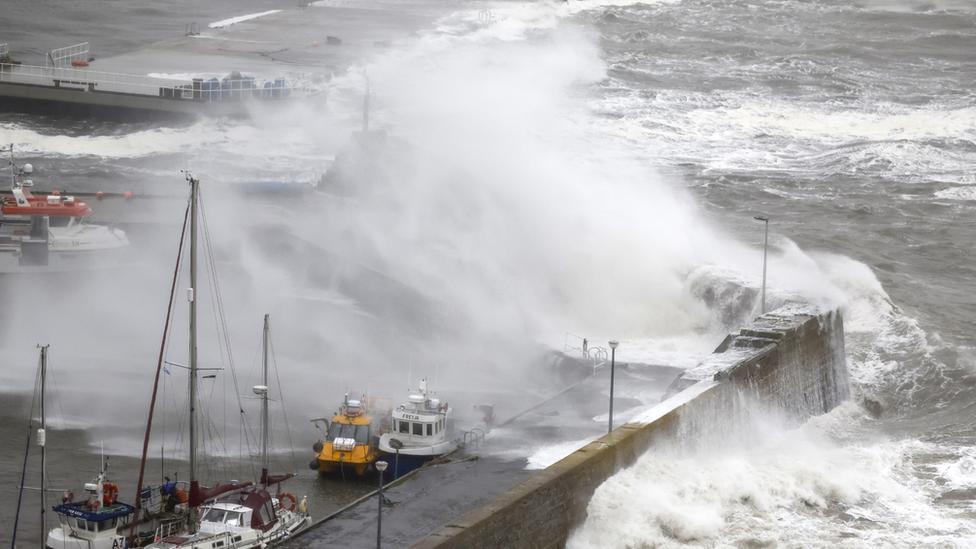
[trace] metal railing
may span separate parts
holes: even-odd
[[[161,78],[97,71],[86,68],[58,67],[45,67],[32,65],[0,64],[0,82],[20,83],[52,87],[83,88],[89,91],[100,91],[152,96],[178,100],[217,101],[238,101],[246,99],[280,99],[296,96],[306,96],[313,95],[321,90],[311,84],[311,76],[307,73],[289,73],[289,77],[279,77],[272,80],[259,80],[253,77],[197,79],[189,81],[169,78]]]
[[[69,65],[74,61],[87,61],[90,49],[89,44],[87,42],[57,49],[51,51],[48,56],[48,62],[54,67],[64,67]]]
[[[485,437],[485,432],[479,428],[474,428],[469,431],[465,431],[462,438],[462,443],[466,446],[468,445],[469,441],[474,443],[475,450],[478,450],[480,446],[484,441]]]
[[[581,357],[585,360],[591,362],[593,370],[607,363],[609,359],[609,353],[606,348],[597,346],[595,347],[590,346],[587,339],[583,337],[567,331],[564,342],[564,353],[568,355],[571,351],[580,353]]]
[[[4,55],[9,53],[9,45],[5,43],[0,43],[0,55]]]

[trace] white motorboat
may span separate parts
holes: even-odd
[[[461,434],[455,429],[453,411],[446,402],[442,403],[436,398],[432,398],[428,390],[426,379],[421,379],[418,393],[409,395],[408,404],[401,404],[392,411],[392,427],[391,432],[383,434],[380,438],[378,445],[381,454],[390,456],[397,464],[395,475],[400,476],[434,459],[450,453],[458,448]]]

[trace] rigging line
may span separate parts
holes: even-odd
[[[241,420],[246,422],[247,417],[243,405],[239,381],[237,376],[230,343],[230,338],[219,280],[216,275],[217,267],[213,251],[212,240],[210,236],[209,225],[206,207],[201,199],[200,206],[204,237],[204,244],[207,260],[210,265],[211,287],[219,319],[218,332],[222,331],[228,360],[237,400],[238,408],[240,410]],[[249,456],[252,452],[249,436],[246,441]]]
[[[190,201],[188,200],[184,218],[177,258],[164,327],[153,387],[144,441],[138,482],[136,486],[135,505],[135,516],[139,516],[139,511],[141,507],[141,493],[143,483],[154,409],[158,390],[159,380],[162,368],[167,336],[172,312],[174,305],[175,290],[181,264],[183,250],[190,210]],[[134,535],[137,521],[133,519],[130,535]]]
[[[56,401],[61,414],[61,419],[62,429],[67,430],[66,424],[64,420],[65,416],[63,409],[63,404],[58,387],[55,370],[52,365],[51,357],[49,351],[48,356],[48,365],[47,370],[54,388],[55,396]],[[80,461],[78,460],[72,460],[72,462],[74,473],[74,478],[78,478],[81,474],[79,467]],[[49,479],[51,478],[45,470],[45,476]]]
[[[211,292],[215,303],[217,315],[217,332],[222,335],[224,342],[223,350],[226,350],[228,362],[232,375],[236,392],[238,396],[238,405],[242,408],[240,400],[240,389],[233,358],[228,326],[220,288],[219,278],[217,274],[217,266],[214,254],[206,209],[201,200],[201,215],[203,223],[204,241],[207,261],[210,268],[209,277],[211,281]]]
[[[19,517],[24,489],[24,483],[30,447],[31,434],[33,427],[33,413],[37,395],[39,391],[41,374],[41,359],[39,356],[38,360],[37,371],[34,390],[32,397],[28,423],[28,432],[22,474],[15,515],[13,532],[11,545],[11,549],[15,549],[16,545],[16,535],[19,521]],[[43,506],[43,492],[41,492],[42,504]]]
[[[292,459],[292,468],[297,470],[294,446],[288,421],[283,393],[283,387],[280,380],[280,373],[277,364],[272,329],[269,325],[269,340],[272,359],[272,363],[274,367],[276,381],[278,388],[280,406],[285,425],[285,428]]]

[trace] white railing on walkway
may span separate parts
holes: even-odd
[[[87,42],[53,50],[49,53],[48,62],[55,67],[65,67],[76,61],[80,62],[84,62],[88,60],[89,44]]]
[[[259,80],[253,77],[227,78],[221,80],[216,78],[185,80],[169,78],[160,78],[98,71],[87,68],[61,67],[44,67],[32,65],[0,64],[0,82],[20,83],[59,88],[80,88],[85,90],[133,94],[181,100],[216,101],[234,101],[246,99],[280,99],[295,96],[311,96],[319,90],[311,84],[310,75],[306,73],[290,73],[285,77],[279,77],[272,80]]]

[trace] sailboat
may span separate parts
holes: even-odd
[[[132,505],[117,501],[118,487],[107,478],[108,462],[103,462],[102,470],[93,481],[85,485],[87,496],[76,501],[71,493],[64,494],[61,504],[52,508],[59,518],[60,526],[45,533],[46,491],[46,411],[45,401],[48,352],[48,346],[43,344],[40,348],[40,426],[37,432],[37,441],[41,451],[41,535],[40,546],[49,549],[113,549],[125,547],[125,540],[120,531],[132,518],[135,509]]]
[[[160,523],[161,515],[150,512],[152,498],[159,499],[164,488],[160,486],[145,488],[142,492],[144,513],[138,515],[134,506],[118,500],[119,487],[108,479],[108,458],[103,458],[101,470],[92,481],[84,485],[85,496],[75,499],[73,492],[65,492],[59,505],[52,507],[59,520],[59,526],[45,532],[46,499],[43,495],[47,492],[46,457],[46,410],[45,401],[48,364],[48,345],[40,346],[40,426],[37,432],[37,440],[41,450],[41,535],[40,546],[49,549],[118,549],[126,546],[126,535],[134,516],[142,517],[143,524],[151,527]]]
[[[199,180],[187,175],[191,188],[190,211],[190,267],[188,296],[190,305],[189,338],[189,439],[190,457],[189,461],[190,489],[188,497],[189,516],[182,530],[158,537],[149,547],[156,549],[213,549],[217,547],[233,547],[237,549],[263,548],[281,541],[310,524],[311,520],[306,512],[304,503],[295,511],[295,498],[285,493],[273,498],[267,489],[294,475],[268,475],[268,449],[269,441],[267,385],[269,318],[265,315],[264,344],[264,385],[256,386],[253,391],[262,398],[262,473],[259,486],[253,486],[251,482],[225,484],[207,488],[201,486],[197,477],[197,460],[198,446],[196,428],[197,391],[196,292],[197,252],[196,248],[199,195]]]

